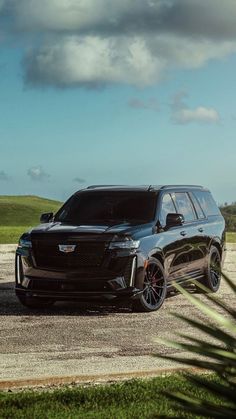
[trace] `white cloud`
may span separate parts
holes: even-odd
[[[168,71],[178,68],[190,69],[201,67],[211,59],[220,59],[236,51],[236,0],[206,0],[50,0],[8,0],[4,2],[0,0],[0,6],[3,5],[4,27],[18,36],[27,32],[32,42],[32,47],[24,59],[25,81],[32,85],[52,85],[58,87],[83,86],[92,88],[109,83],[126,83],[141,86],[151,85],[160,81]]]
[[[63,87],[70,85],[82,85],[94,87],[108,83],[125,83],[136,84],[141,86],[151,84],[159,79],[163,68],[163,63],[161,58],[159,59],[153,56],[144,39],[139,37],[131,38],[102,38],[90,36],[80,38],[73,36],[60,39],[60,43],[52,43],[39,49],[37,52],[33,51],[29,52],[25,62],[26,70],[26,80],[31,83],[36,84],[50,84]]]
[[[140,86],[147,86],[159,82],[168,70],[176,67],[187,68],[196,68],[202,66],[211,58],[221,58],[236,50],[236,45],[230,41],[226,41],[221,44],[211,41],[200,42],[165,35],[153,38],[149,36],[143,37],[138,36],[132,37],[125,36],[104,38],[95,36],[80,37],[76,36],[67,36],[61,37],[59,42],[55,40],[50,41],[45,45],[29,51],[24,61],[26,82],[35,85],[52,85],[61,87],[74,86],[72,85],[91,87],[112,83],[125,83]]]
[[[203,123],[216,123],[220,121],[220,117],[218,112],[213,108],[209,108],[203,107],[202,106],[194,109],[183,108],[178,111],[176,111],[173,117],[175,121],[176,122],[180,124],[187,124],[192,122]]]
[[[197,107],[192,109],[187,106],[184,101],[185,98],[189,96],[187,94],[185,91],[181,91],[176,93],[176,94],[173,98],[171,105],[172,115],[171,113],[171,118],[175,123],[180,124],[188,124],[193,122],[200,123],[209,123],[207,124],[216,123],[220,123],[220,116],[216,109],[202,106]]]
[[[28,175],[32,181],[36,181],[41,182],[49,179],[50,177],[50,175],[45,172],[41,166],[36,166],[29,168],[27,172]]]

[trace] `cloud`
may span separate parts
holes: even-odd
[[[41,182],[49,179],[50,177],[50,175],[45,172],[44,171],[41,166],[35,166],[28,169],[27,174],[33,182],[34,181]]]
[[[86,182],[86,180],[82,178],[78,177],[76,177],[72,180],[75,182],[82,184]]]
[[[4,10],[12,19],[16,28],[21,31],[44,32],[77,32],[90,34],[95,33],[111,34],[152,32],[159,33],[167,32],[176,34],[204,36],[216,38],[234,38],[236,34],[236,9],[235,0],[228,0],[224,2],[220,0],[121,0],[113,0],[39,0],[9,0],[5,1],[0,0],[0,4],[5,4]]]
[[[236,51],[236,0],[203,0],[118,0],[48,0],[8,0],[4,2],[0,0],[6,24],[9,30],[18,37],[28,35],[32,41],[32,48],[25,54],[24,65],[25,82],[31,86],[78,87],[96,88],[107,84],[122,83],[145,86],[160,82],[169,70],[199,68],[212,59],[220,59]]]
[[[10,179],[10,178],[6,173],[5,171],[1,170],[0,173],[0,181],[9,181]]]
[[[154,84],[160,81],[170,68],[199,68],[211,58],[221,58],[236,50],[236,43],[226,42],[221,44],[208,41],[194,41],[170,36],[148,37],[117,37],[103,38],[95,36],[78,37],[74,36],[66,36],[57,40],[53,40],[36,49],[31,49],[26,56],[24,61],[25,75],[25,82],[31,85],[42,86],[69,87],[73,86],[95,88],[108,84],[123,83],[142,87]]]
[[[181,109],[174,114],[174,121],[180,124],[186,124],[191,122],[206,123],[216,123],[220,121],[220,117],[217,111],[213,108],[207,108],[202,106],[194,109],[190,109],[186,108]]]
[[[134,84],[142,86],[150,84],[159,79],[163,68],[163,63],[161,58],[155,58],[144,39],[138,37],[127,39],[126,37],[112,38],[101,38],[93,36],[87,36],[83,38],[79,38],[75,36],[62,38],[59,43],[54,41],[50,44],[39,48],[37,51],[31,50],[26,57],[24,64],[25,66],[26,82],[35,85],[52,85],[60,87],[73,86],[99,87],[99,86],[111,83],[121,83]]]
[[[158,103],[155,98],[151,98],[146,101],[133,97],[135,98],[131,98],[128,102],[128,106],[134,109],[142,109],[158,111],[160,110],[160,107]]]
[[[192,109],[187,106],[184,101],[185,98],[188,97],[187,93],[184,91],[179,91],[174,97],[171,104],[171,109],[172,111],[171,118],[175,123],[180,124],[188,124],[193,122],[200,123],[209,123],[207,124],[216,123],[220,123],[220,116],[218,112],[213,108],[209,108],[202,106],[197,107]]]

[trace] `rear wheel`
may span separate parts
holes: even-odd
[[[202,281],[201,281],[203,285],[209,289],[209,291],[213,292],[217,292],[220,286],[221,278],[221,258],[220,254],[218,250],[214,245],[210,249],[208,260],[208,264],[205,275]]]
[[[32,309],[42,309],[51,307],[54,303],[54,301],[49,299],[44,298],[28,297],[24,295],[17,295],[18,298],[22,305]]]
[[[158,260],[154,258],[150,258],[147,265],[143,284],[143,291],[141,295],[140,293],[139,299],[135,301],[133,306],[135,310],[140,311],[149,312],[154,311],[159,309],[163,303],[166,296],[167,290],[166,277],[165,279],[164,269],[162,265]]]

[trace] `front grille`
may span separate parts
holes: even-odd
[[[66,270],[71,268],[88,267],[99,267],[103,261],[105,250],[106,242],[89,242],[82,241],[77,243],[73,242],[68,244],[76,244],[76,248],[73,252],[68,254],[64,253],[59,250],[59,244],[66,244],[62,241],[58,241],[34,240],[32,242],[33,250],[36,266],[40,268],[49,268],[53,269]]]

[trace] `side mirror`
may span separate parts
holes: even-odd
[[[51,212],[49,213],[43,213],[40,217],[40,222],[43,223],[47,223],[51,221],[52,221],[53,217],[53,213]]]
[[[166,223],[166,228],[177,226],[181,226],[184,222],[184,216],[182,214],[176,213],[169,213],[167,214]]]

